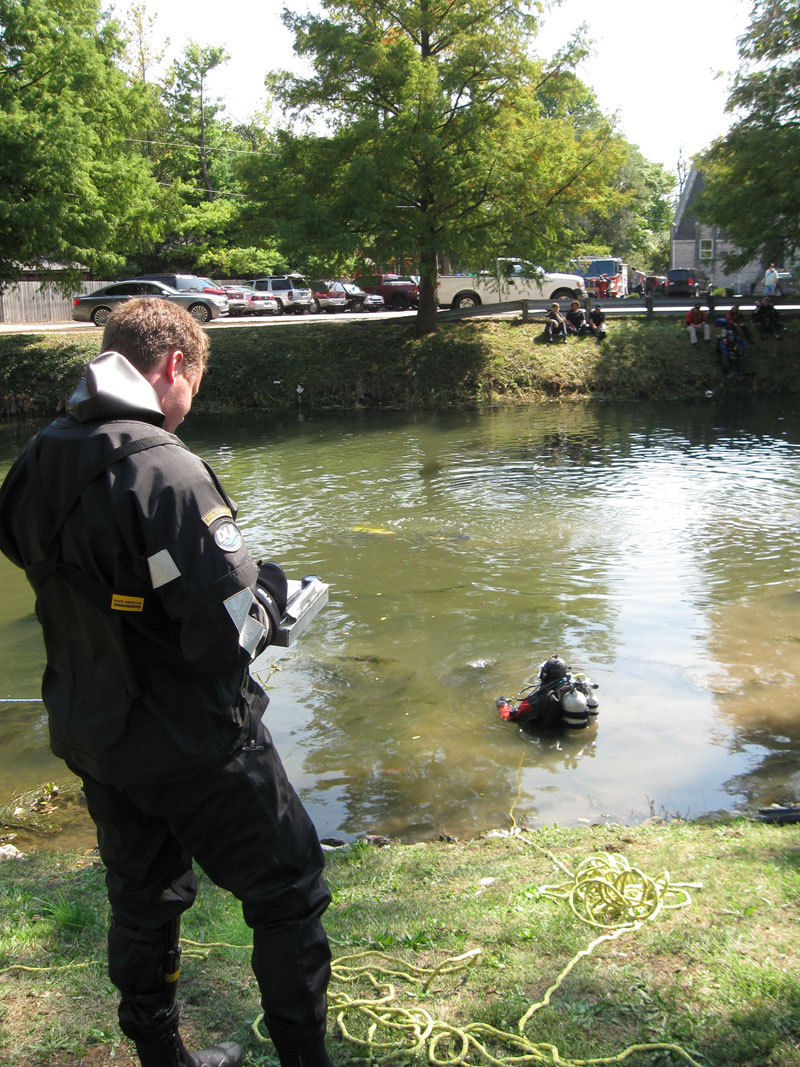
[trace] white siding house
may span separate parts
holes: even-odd
[[[693,213],[692,205],[703,188],[703,176],[697,169],[691,168],[677,205],[671,228],[671,268],[701,267],[712,279],[714,286],[731,289],[737,294],[749,295],[763,279],[764,269],[760,262],[753,260],[737,271],[729,272],[725,270],[722,260],[723,253],[734,251],[735,247],[718,228],[699,221]]]

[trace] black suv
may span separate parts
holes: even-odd
[[[666,292],[668,296],[682,296],[699,297],[701,290],[708,289],[709,278],[703,271],[696,268],[680,268],[669,270],[667,276],[667,287]]]
[[[218,283],[208,278],[188,274],[166,273],[153,273],[137,276],[137,279],[158,281],[179,291],[191,291],[208,292],[218,295],[226,295],[225,289]]]

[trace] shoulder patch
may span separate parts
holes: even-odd
[[[221,505],[214,508],[202,516],[202,521],[209,527],[218,519],[223,517],[232,518],[232,513],[229,507]]]
[[[243,537],[237,526],[231,521],[227,521],[219,524],[213,534],[215,542],[220,549],[226,552],[234,552],[241,548],[243,544]]]

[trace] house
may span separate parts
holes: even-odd
[[[731,290],[736,294],[750,295],[763,279],[764,268],[760,261],[752,261],[737,271],[729,272],[725,270],[722,259],[724,254],[736,251],[736,246],[729,241],[719,228],[699,221],[693,213],[692,207],[704,186],[702,173],[693,167],[689,173],[677,205],[671,228],[671,268],[703,268],[711,278],[715,286]]]

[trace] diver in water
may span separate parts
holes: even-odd
[[[508,698],[500,697],[495,701],[501,717],[508,721],[524,723],[543,729],[552,729],[563,727],[574,729],[584,728],[596,720],[598,712],[598,701],[594,692],[599,685],[582,675],[573,675],[565,661],[560,657],[555,655],[548,658],[540,667],[539,681],[522,689],[516,698],[518,702],[515,706]]]

